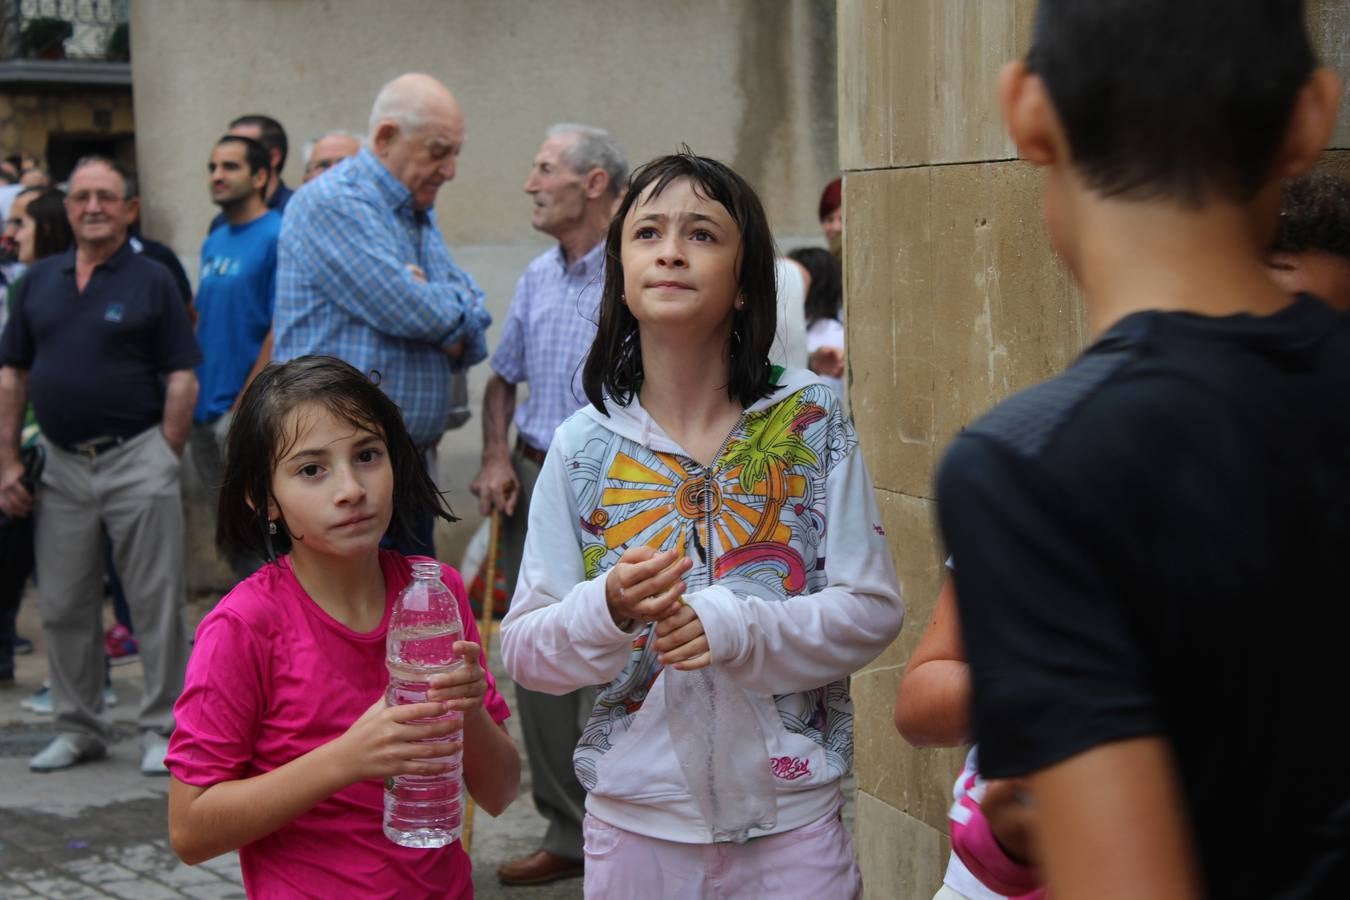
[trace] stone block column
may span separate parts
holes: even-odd
[[[947,443],[961,428],[999,400],[1064,368],[1089,340],[1078,290],[1051,252],[1042,220],[1040,174],[1016,158],[997,111],[996,84],[1001,64],[1026,52],[1035,0],[838,0],[840,162],[844,177],[846,319],[851,407],[875,484],[908,609],[905,630],[884,655],[855,676],[857,797],[855,839],[869,896],[929,899],[940,885],[948,853],[946,813],[965,749],[915,751],[895,733],[892,708],[905,663],[931,615],[943,572],[943,552],[935,524],[934,469]],[[1309,25],[1325,60],[1350,73],[1350,13],[1343,0],[1313,0]],[[1350,117],[1343,115],[1333,147],[1350,147]],[[1331,152],[1329,164],[1348,170],[1346,153]]]

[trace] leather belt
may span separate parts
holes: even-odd
[[[516,444],[516,449],[523,457],[536,463],[542,466],[546,457],[546,451],[537,448],[531,445],[518,436]]]
[[[81,455],[91,459],[95,458],[108,451],[116,448],[126,443],[127,439],[123,437],[108,437],[104,436],[74,445],[68,446],[60,445],[62,449],[69,453]]]

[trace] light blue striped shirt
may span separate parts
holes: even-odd
[[[531,261],[519,280],[499,343],[490,361],[494,371],[509,383],[528,382],[530,395],[516,411],[514,421],[519,435],[530,445],[547,451],[556,428],[569,416],[587,404],[581,381],[581,368],[596,335],[599,305],[605,277],[605,244],[604,239],[568,268],[560,245]]]
[[[308,354],[331,354],[378,378],[382,389],[401,407],[409,432],[420,447],[434,444],[446,429],[451,411],[451,375],[487,358],[485,331],[492,319],[484,307],[484,295],[470,275],[455,264],[432,217],[413,208],[411,194],[367,148],[296,192],[286,208],[279,240],[273,358],[281,362]],[[462,342],[463,354],[453,361],[442,351]],[[408,266],[416,265],[426,273],[425,284],[415,279]]]

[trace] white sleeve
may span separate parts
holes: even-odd
[[[588,580],[585,576],[576,506],[568,485],[563,452],[556,438],[544,463],[532,494],[524,553],[514,595],[501,628],[501,653],[510,677],[529,690],[561,695],[585,686],[607,684],[619,675],[629,659],[635,633],[625,632],[614,623],[605,600],[605,571]]]
[[[738,596],[725,587],[715,585],[686,596],[702,621],[714,662],[722,665],[748,690],[771,695],[809,690],[848,676],[876,657],[897,636],[903,621],[903,606],[888,544],[882,528],[870,477],[858,446],[827,475],[826,588],[780,601],[750,595]]]

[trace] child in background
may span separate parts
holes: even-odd
[[[857,437],[833,392],[809,372],[770,368],[767,355],[775,332],[774,251],[767,219],[750,186],[722,163],[685,153],[656,159],[635,173],[607,236],[607,268],[598,331],[582,376],[590,405],[560,426],[538,480],[518,586],[502,628],[502,654],[513,679],[533,690],[558,693],[604,684],[575,755],[577,775],[588,791],[584,829],[586,895],[599,898],[677,898],[695,897],[852,898],[862,890],[850,838],[840,821],[841,781],[853,761],[853,712],[847,677],[882,651],[900,629],[903,613],[888,546]],[[673,733],[677,716],[693,712],[696,728],[718,719],[711,697],[698,711],[666,706],[667,688],[707,666],[744,694],[748,707],[742,731],[765,734],[749,771],[762,774],[777,814],[773,826],[752,829],[746,842],[721,841],[691,788]]]
[[[1034,809],[1024,801],[1025,784],[1018,780],[987,782],[979,775],[976,747],[971,748],[953,789],[954,800],[950,813],[952,851],[942,886],[933,900],[1030,900],[1042,897],[1039,874],[1032,864]],[[915,747],[951,747],[969,743],[971,733],[970,672],[961,643],[954,577],[951,560],[930,622],[911,655],[899,688],[894,710],[896,729]]]
[[[404,848],[389,841],[382,832],[383,778],[400,774],[436,775],[446,767],[425,759],[446,754],[445,744],[418,742],[450,735],[460,727],[454,721],[414,722],[462,710],[463,781],[477,803],[495,816],[515,798],[519,776],[519,755],[501,724],[509,712],[490,675],[479,666],[479,635],[458,573],[443,565],[443,581],[457,599],[464,632],[456,646],[464,664],[433,679],[428,702],[386,707],[385,635],[393,602],[411,578],[411,564],[421,559],[378,549],[386,530],[406,531],[417,515],[449,517],[393,402],[363,374],[333,357],[306,357],[264,369],[246,390],[230,431],[222,489],[218,538],[270,562],[227,594],[201,624],[176,712],[177,727],[170,744],[169,830],[174,850],[191,865],[237,848],[249,897],[350,896],[472,897],[470,863],[459,842],[434,850]]]
[[[1350,312],[1350,182],[1329,172],[1315,171],[1293,181],[1284,189],[1278,228],[1267,261],[1273,277],[1287,292],[1312,294],[1338,310]]]
[[[1004,67],[999,86],[1003,117],[1022,158],[1042,169],[1049,240],[1082,291],[1093,343],[1062,375],[1010,398],[956,436],[939,470],[938,511],[946,545],[959,565],[958,614],[970,672],[980,771],[989,779],[1026,777],[1036,812],[1036,853],[1054,899],[1350,897],[1350,771],[1340,750],[1350,738],[1350,722],[1337,711],[1344,682],[1350,572],[1350,320],[1309,296],[1292,297],[1273,282],[1265,266],[1283,185],[1315,166],[1332,132],[1342,91],[1337,75],[1315,63],[1301,1],[1040,0],[1027,59]]]
[[[842,310],[842,274],[838,258],[828,251],[818,248],[802,248],[791,252],[788,256],[804,267],[810,276],[809,285],[805,303],[806,336],[808,356],[808,368],[819,375],[834,389],[842,401],[844,395],[843,375],[845,371],[844,341],[845,331],[840,317]]]

